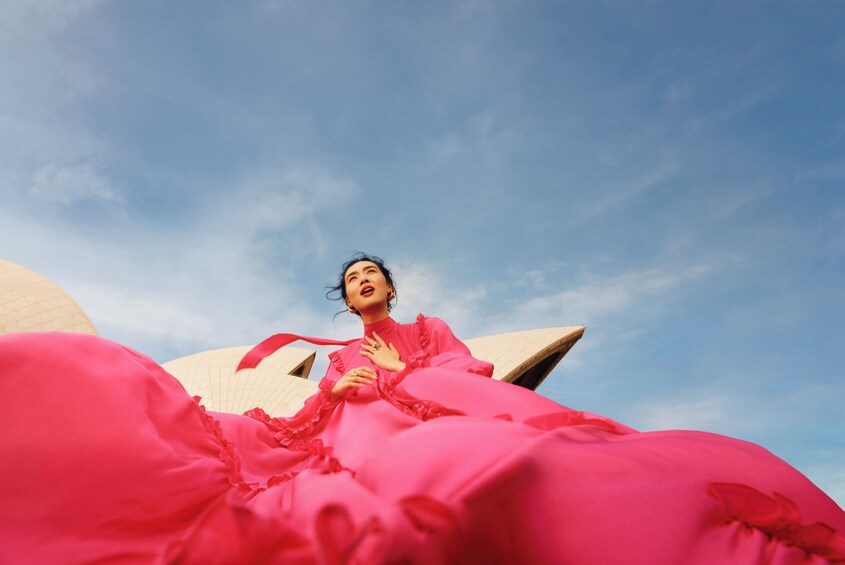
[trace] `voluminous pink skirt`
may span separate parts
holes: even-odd
[[[229,563],[455,562],[502,563],[845,563],[845,513],[803,475],[758,445],[708,433],[683,431],[640,433],[601,416],[570,410],[523,389],[481,377],[432,368],[418,370],[379,393],[365,391],[337,405],[287,447],[280,441],[278,423],[256,411],[251,417],[208,413],[167,373],[147,357],[98,337],[60,333],[28,333],[0,336],[0,562]]]

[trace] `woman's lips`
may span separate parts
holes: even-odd
[[[369,296],[374,293],[375,289],[373,288],[375,287],[367,286],[361,290],[360,294],[363,296]]]

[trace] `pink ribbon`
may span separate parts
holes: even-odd
[[[237,367],[236,372],[243,369],[254,368],[265,358],[271,355],[282,347],[298,340],[305,341],[317,345],[333,345],[346,346],[361,338],[359,338],[343,341],[297,335],[297,334],[280,333],[272,336],[264,340],[253,348],[242,358]]]

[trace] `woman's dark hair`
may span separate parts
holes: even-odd
[[[361,252],[357,252],[347,261],[342,266],[338,278],[337,284],[327,286],[328,291],[325,296],[331,300],[341,300],[345,303],[347,296],[345,285],[345,275],[348,269],[353,265],[362,261],[368,261],[376,264],[384,277],[387,283],[393,290],[394,301],[398,295],[398,293],[390,271],[384,264],[384,260],[376,256],[369,255]],[[392,310],[393,306],[389,299],[387,306],[388,306],[388,312]],[[339,293],[338,297],[332,297],[332,293]],[[360,313],[356,311],[355,314],[360,316]]]

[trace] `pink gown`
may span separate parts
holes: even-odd
[[[331,401],[332,384],[350,369],[372,363],[359,354],[360,340],[334,353],[318,393],[292,418],[271,418],[257,408],[244,416],[206,412],[169,374],[143,355],[98,337],[60,333],[0,335],[0,419],[0,563],[575,563],[752,563],[799,564],[845,563],[845,512],[800,473],[759,446],[714,434],[686,431],[638,432],[604,417],[563,407],[530,391],[490,379],[491,365],[473,358],[441,319],[419,317],[415,324],[398,324],[389,318],[367,328],[396,346],[408,367],[399,374],[379,370],[378,382]]]

